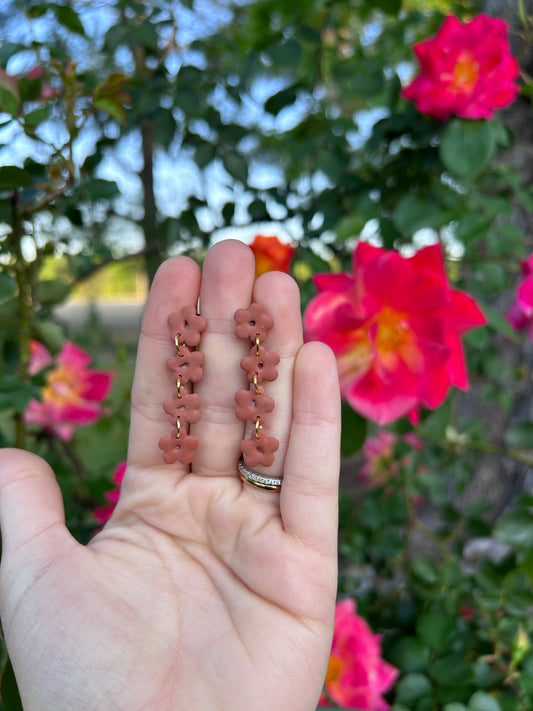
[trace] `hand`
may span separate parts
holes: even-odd
[[[26,711],[180,711],[314,711],[319,697],[329,657],[336,590],[337,484],[339,465],[339,398],[335,358],[324,344],[302,342],[298,287],[288,275],[272,272],[255,279],[253,253],[240,242],[228,241],[215,245],[207,255],[202,274],[195,262],[182,256],[166,261],[157,273],[144,314],[134,380],[128,465],[119,502],[110,521],[85,548],[67,532],[59,487],[47,463],[32,454],[11,448],[0,451],[0,522],[4,542],[0,576],[0,610],[8,647]],[[276,405],[265,427],[281,444],[268,474],[284,477],[281,494],[259,490],[239,480],[237,465],[244,426],[235,416],[234,394],[247,385],[239,363],[249,346],[235,337],[233,313],[253,300],[262,304],[275,320],[266,344],[281,355],[278,379],[266,386]],[[157,440],[170,432],[171,424],[161,405],[176,388],[164,361],[173,354],[167,322],[168,314],[198,300],[207,323],[200,346],[205,356],[204,377],[194,390],[200,395],[202,418],[191,430],[199,442],[192,466],[163,463]]]

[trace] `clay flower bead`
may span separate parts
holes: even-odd
[[[246,466],[253,467],[260,465],[267,467],[273,463],[274,459],[274,454],[279,447],[279,443],[277,439],[266,435],[264,430],[260,429],[257,437],[254,435],[249,439],[242,441],[241,448]]]
[[[176,377],[180,375],[182,384],[189,382],[197,382],[203,377],[203,371],[202,367],[205,359],[204,354],[199,351],[191,351],[184,346],[181,346],[182,357],[178,355],[167,359],[166,363],[168,368],[176,373]]]
[[[235,396],[235,400],[238,406],[235,411],[237,418],[242,421],[250,420],[255,421],[257,417],[262,417],[273,410],[275,405],[274,399],[264,394],[264,388],[258,387],[258,393],[253,390],[248,391],[244,390],[238,391]]]
[[[161,437],[158,444],[159,448],[164,451],[163,459],[166,463],[171,464],[178,461],[184,464],[188,464],[192,462],[194,450],[198,447],[198,440],[186,432],[181,431],[179,440],[177,437],[177,430],[175,427],[169,436]]]
[[[255,343],[256,336],[258,333],[260,342],[264,341],[268,332],[273,326],[273,319],[269,314],[265,312],[264,307],[258,303],[252,303],[248,309],[240,309],[236,311],[234,317],[237,324],[235,331],[235,335],[241,339],[249,339]]]
[[[179,339],[180,345],[183,341],[190,347],[194,347],[198,345],[200,341],[201,333],[206,327],[206,319],[196,314],[196,307],[190,305],[186,305],[178,312],[171,313],[168,318],[168,324],[171,330],[171,336],[173,343],[177,334],[182,334]]]
[[[240,364],[242,369],[248,372],[249,382],[253,382],[255,373],[257,373],[257,382],[260,383],[264,381],[272,381],[276,379],[278,374],[276,367],[280,361],[280,357],[278,353],[274,351],[267,351],[263,346],[259,346],[259,354],[257,355],[255,344],[250,351],[250,355],[242,359]]]
[[[200,397],[196,394],[191,394],[182,388],[182,396],[180,399],[176,394],[172,399],[166,400],[163,404],[163,410],[175,420],[179,417],[182,424],[187,423],[193,424],[199,421],[201,415],[200,408]]]

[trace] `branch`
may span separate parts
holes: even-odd
[[[28,218],[53,202],[58,198],[64,195],[69,188],[74,184],[74,177],[69,177],[67,181],[61,186],[52,191],[47,193],[39,200],[32,204],[25,206],[19,206],[19,214],[21,218]]]

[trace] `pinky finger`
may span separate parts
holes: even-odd
[[[289,444],[285,460],[283,484],[280,503],[282,520],[285,530],[314,548],[331,555],[336,551],[338,519],[338,484],[340,465],[340,399],[336,361],[332,351],[322,343],[312,342],[302,346],[296,359],[294,373],[293,416]]]

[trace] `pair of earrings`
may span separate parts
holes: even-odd
[[[277,366],[281,358],[276,352],[267,350],[264,344],[268,333],[273,326],[273,319],[259,303],[252,303],[248,309],[240,309],[235,312],[235,336],[250,343],[250,354],[241,360],[241,369],[246,372],[249,386],[248,390],[239,390],[236,395],[236,417],[243,422],[250,422],[252,431],[250,437],[242,439],[241,450],[245,465],[252,467],[259,465],[268,467],[273,463],[275,451],[279,448],[278,439],[266,435],[263,427],[265,415],[274,410],[274,400],[265,393],[264,383],[274,381],[277,377]],[[170,417],[174,426],[169,436],[162,437],[159,441],[159,448],[163,450],[163,460],[169,464],[177,462],[188,464],[192,462],[194,450],[198,447],[198,439],[189,433],[188,426],[200,421],[200,397],[191,391],[191,386],[203,377],[204,355],[198,350],[201,334],[206,326],[206,320],[197,314],[194,306],[185,306],[178,312],[172,313],[168,318],[172,341],[177,353],[166,361],[175,378],[176,388],[173,397],[163,403],[164,410]]]

